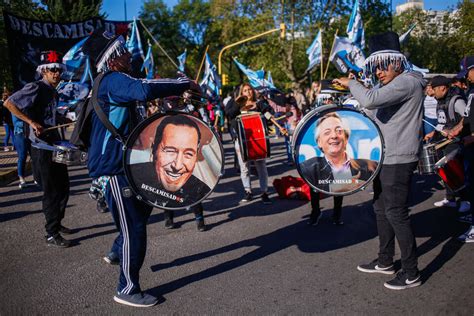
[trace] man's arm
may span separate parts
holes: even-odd
[[[35,132],[36,135],[40,135],[43,130],[43,126],[40,124],[32,120],[29,116],[25,114],[9,99],[7,99],[4,104],[5,107],[14,115],[21,120],[25,122],[31,126]]]

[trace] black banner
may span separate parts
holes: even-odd
[[[55,50],[65,54],[72,46],[91,33],[96,29],[103,27],[108,31],[115,34],[125,34],[128,30],[128,26],[130,22],[107,21],[100,18],[92,18],[84,21],[69,23],[61,23],[28,19],[16,16],[8,12],[4,12],[5,29],[7,36],[14,90],[18,90],[26,84],[38,79],[38,75],[36,69],[39,62],[40,51]]]

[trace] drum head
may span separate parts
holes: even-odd
[[[124,153],[124,167],[128,181],[138,198],[155,207],[172,210],[189,208],[205,199],[212,191],[223,173],[224,168],[223,151],[221,143],[211,129],[203,122],[194,116],[182,113],[168,113],[164,114],[157,114],[140,123],[132,132],[128,139]]]
[[[354,109],[330,105],[317,108],[305,116],[296,129],[293,141],[293,152],[298,171],[302,177],[313,189],[329,195],[349,195],[365,188],[377,174],[381,167],[384,153],[383,138],[378,126],[365,114]]]

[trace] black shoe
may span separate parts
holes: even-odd
[[[47,236],[46,238],[46,242],[48,246],[52,246],[62,248],[66,248],[70,246],[70,241],[65,239],[59,234],[58,234],[54,236]]]
[[[172,218],[167,218],[165,221],[165,228],[169,229],[173,229],[177,227],[175,225]]]
[[[362,272],[371,273],[394,274],[395,273],[395,269],[393,264],[389,265],[383,265],[379,263],[378,264],[378,259],[376,259],[371,262],[367,264],[362,264],[357,267],[358,270]]]
[[[320,220],[322,216],[322,214],[321,214],[317,217],[311,215],[309,220],[307,224],[311,226],[316,226],[318,225]]]
[[[105,213],[109,211],[107,206],[106,202],[102,200],[99,200],[98,199],[96,208],[99,213]]]
[[[61,225],[59,229],[59,232],[63,234],[70,235],[68,234],[73,234],[73,230],[66,227],[62,225]]]
[[[111,251],[104,257],[103,258],[104,261],[111,265],[119,265],[120,263],[120,259],[117,253]]]
[[[146,293],[142,292],[141,293],[131,294],[130,295],[126,294],[118,293],[114,296],[114,300],[119,303],[130,306],[137,307],[150,307],[155,305],[158,303],[158,299]]]
[[[197,221],[197,227],[198,231],[202,232],[206,231],[206,227],[204,221],[204,219],[200,219],[198,220]]]
[[[262,202],[267,205],[272,204],[272,202],[268,196],[268,194],[267,193],[263,193],[261,196]]]
[[[389,281],[384,283],[384,287],[394,290],[401,290],[414,287],[420,286],[422,282],[421,281],[421,277],[419,273],[418,272],[415,276],[411,277],[404,271],[400,271],[395,278]]]
[[[248,202],[252,200],[253,196],[251,192],[248,192],[246,191],[244,198],[240,201],[244,202]]]
[[[341,219],[333,219],[333,224],[337,226],[341,226],[345,224],[344,223]]]

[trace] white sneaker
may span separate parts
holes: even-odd
[[[458,237],[459,240],[463,242],[470,243],[474,242],[474,226],[471,226],[469,230],[465,233]]]
[[[470,202],[466,201],[461,201],[460,204],[460,208],[459,206],[458,212],[462,213],[469,212],[471,207]]]
[[[442,206],[451,207],[456,207],[456,202],[454,201],[449,201],[448,199],[444,198],[443,200],[435,202],[434,205],[434,206],[439,207],[444,207]]]
[[[21,181],[19,184],[19,188],[22,189],[26,188],[28,185],[25,181]]]

